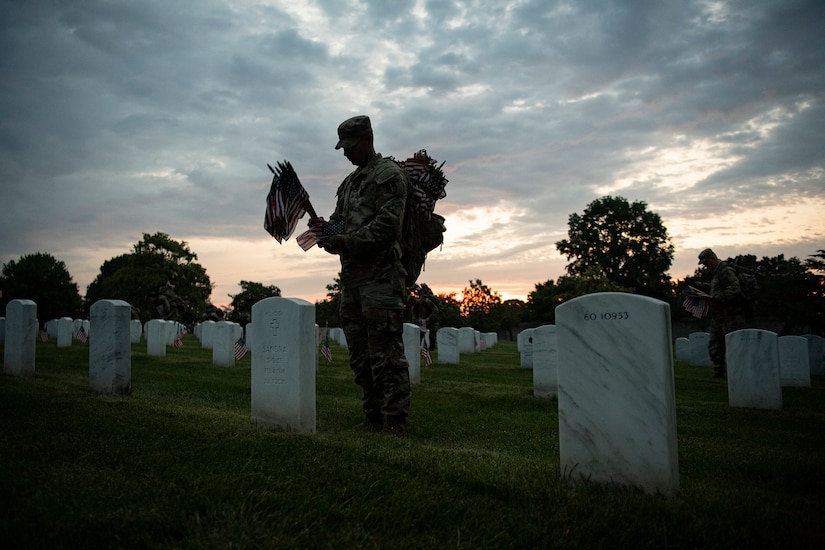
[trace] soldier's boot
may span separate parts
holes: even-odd
[[[366,431],[377,432],[381,431],[384,425],[384,418],[383,414],[379,411],[374,411],[372,412],[365,412],[365,418],[363,426]]]
[[[399,415],[394,415],[392,416],[388,415],[382,431],[383,434],[389,436],[402,438],[406,436],[406,417]]]
[[[724,379],[726,376],[726,369],[724,365],[720,365],[714,364],[713,367],[713,378],[718,379]]]

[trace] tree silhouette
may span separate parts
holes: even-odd
[[[16,299],[26,299],[34,301],[37,305],[37,315],[42,325],[49,320],[66,316],[76,318],[83,314],[83,305],[78,286],[72,279],[64,262],[58,260],[48,253],[38,252],[22,256],[18,261],[12,260],[4,265],[0,274],[0,289],[2,296],[2,307],[4,312],[9,301]]]
[[[612,282],[640,294],[664,299],[671,294],[670,277],[666,274],[673,261],[674,247],[659,215],[647,210],[646,203],[639,201],[631,203],[623,197],[605,196],[590,203],[582,215],[575,213],[569,216],[568,238],[557,242],[555,247],[571,262],[565,267],[569,275],[585,275],[595,270]]]

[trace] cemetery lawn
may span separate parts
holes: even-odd
[[[461,366],[434,365],[422,368],[422,383],[414,387],[408,438],[400,440],[362,431],[358,391],[351,378],[346,351],[333,345],[333,363],[321,364],[317,379],[317,432],[312,435],[263,431],[251,425],[249,355],[231,369],[211,366],[211,350],[202,350],[192,335],[186,335],[183,349],[168,348],[166,358],[146,358],[146,344],[132,346],[132,396],[97,396],[88,389],[88,344],[57,350],[55,340],[37,343],[35,377],[0,379],[0,538],[6,547],[109,548],[524,548],[547,547],[596,548],[825,548],[825,379],[815,376],[812,388],[784,388],[782,412],[729,408],[725,382],[711,379],[710,370],[676,362],[677,421],[681,491],[676,497],[649,495],[632,488],[568,482],[560,476],[556,401],[533,398],[532,371],[520,369],[515,343],[505,342],[480,354],[461,356]]]

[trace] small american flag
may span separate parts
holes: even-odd
[[[248,353],[248,349],[243,338],[239,338],[235,343],[234,348],[234,355],[236,360],[240,360]]]
[[[185,326],[180,325],[174,340],[174,346],[179,349],[183,347],[183,342],[182,337],[187,333]]]
[[[299,219],[308,211],[309,197],[291,164],[286,161],[277,163],[277,170],[267,165],[274,175],[269,193],[266,200],[267,205],[264,226],[267,232],[273,236],[279,243],[291,236]]]
[[[430,366],[432,364],[432,360],[431,355],[429,349],[425,346],[421,348],[421,352],[422,356],[425,360],[426,366]]]
[[[331,363],[332,357],[331,350],[329,346],[329,332],[327,331],[326,337],[324,342],[321,348],[321,353],[325,359],[327,363]]]
[[[85,329],[85,327],[81,326],[76,335],[76,339],[82,342],[82,343],[86,343],[88,338],[88,335]]]

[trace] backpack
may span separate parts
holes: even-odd
[[[737,275],[741,293],[747,302],[751,303],[756,300],[760,287],[756,273],[746,268],[743,268],[734,263],[728,265],[731,265]]]
[[[428,253],[442,245],[444,240],[443,234],[446,230],[445,218],[434,212],[435,202],[447,195],[444,189],[448,181],[444,176],[442,169],[444,163],[436,167],[436,161],[428,156],[426,150],[421,149],[413,157],[397,163],[410,175],[411,187],[405,209],[401,243],[402,252],[401,262],[406,272],[405,283],[407,287],[412,287],[423,270]]]

